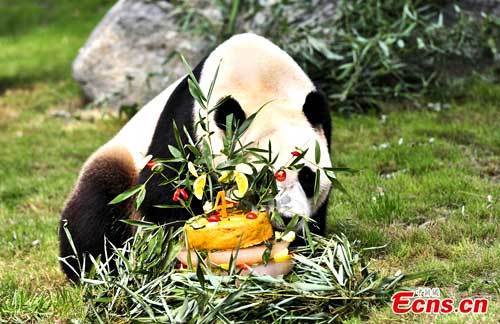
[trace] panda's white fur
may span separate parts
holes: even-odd
[[[212,94],[211,106],[215,105],[219,100],[227,96],[233,97],[241,106],[247,117],[263,107],[243,137],[243,144],[250,142],[266,150],[270,140],[272,144],[273,154],[280,154],[276,164],[276,170],[289,163],[292,157],[291,152],[297,149],[310,149],[306,155],[306,164],[315,172],[315,142],[319,142],[322,153],[319,165],[323,167],[331,167],[326,137],[322,130],[314,129],[302,112],[305,97],[312,91],[316,90],[310,79],[292,58],[285,52],[265,38],[249,33],[234,36],[215,49],[207,59],[201,74],[200,86],[206,94],[219,66],[217,77]],[[306,197],[297,178],[297,172],[289,172],[285,181],[279,184],[282,197],[287,195],[291,198],[288,203],[282,205],[279,201],[288,201],[288,199],[278,200],[278,207],[285,216],[291,217],[295,212],[307,216],[317,211],[328,195],[330,182],[322,172],[320,184],[320,196],[316,204]],[[212,147],[215,153],[222,149],[223,130],[217,129],[212,113],[209,119],[212,125],[209,129],[217,131],[220,135],[212,138]],[[193,113],[195,120],[199,119],[201,107],[196,102]],[[204,131],[199,127],[196,134],[201,135]],[[201,116],[206,116],[206,112],[202,111]]]
[[[236,100],[247,117],[263,107],[243,137],[243,142],[252,142],[257,146],[267,149],[268,141],[272,142],[273,154],[280,154],[275,166],[278,170],[292,159],[291,151],[309,148],[306,158],[306,165],[315,172],[315,142],[319,142],[321,150],[320,166],[330,167],[330,161],[327,135],[321,127],[313,127],[304,114],[303,109],[306,98],[310,93],[317,90],[309,78],[290,56],[265,38],[252,34],[240,34],[232,37],[217,47],[204,61],[198,78],[202,90],[207,93],[218,66],[220,67],[210,103],[211,108],[221,99],[229,95]],[[107,204],[114,196],[141,181],[144,166],[154,145],[168,146],[157,138],[161,120],[168,109],[173,109],[179,114],[184,112],[175,109],[181,106],[172,97],[182,95],[182,104],[186,104],[188,93],[184,76],[167,88],[142,108],[111,140],[96,151],[84,164],[76,185],[67,202],[61,217],[61,228],[67,225],[79,253],[100,254],[104,244],[103,236],[114,236],[113,244],[119,244],[131,233],[122,225],[116,225],[116,219],[131,217],[130,207],[112,207]],[[278,209],[287,217],[295,213],[310,215],[315,213],[328,197],[330,184],[323,174],[321,178],[319,202],[315,204],[307,197],[298,180],[297,172],[288,171],[286,180],[279,184]],[[212,113],[208,118],[211,130],[215,130],[217,136],[212,136],[212,149],[218,153],[222,147],[223,130],[218,128]],[[188,108],[191,112],[191,128],[205,113],[194,100]],[[73,254],[64,232],[60,230],[61,254],[63,258]],[[77,278],[63,263],[63,269],[72,280]],[[195,128],[193,136],[202,136],[202,130]],[[154,156],[161,159],[166,156]]]
[[[144,167],[148,160],[147,151],[152,140],[158,119],[164,108],[166,103],[174,90],[182,79],[182,77],[168,87],[138,111],[134,116],[104,147],[106,148],[116,146],[126,147],[133,157],[137,172],[138,172]]]

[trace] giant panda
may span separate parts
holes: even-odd
[[[173,122],[181,129],[185,127],[193,139],[200,135],[202,130],[195,126],[200,116],[200,107],[190,94],[187,75],[176,81],[147,104],[108,142],[94,152],[83,165],[75,186],[68,198],[62,212],[60,224],[60,252],[62,269],[70,280],[77,281],[79,277],[77,259],[88,268],[91,263],[88,256],[97,257],[105,251],[105,238],[115,246],[121,246],[133,233],[133,228],[119,220],[142,217],[148,221],[160,224],[189,219],[189,214],[181,209],[160,209],[153,206],[167,203],[172,194],[168,186],[159,186],[160,179],[154,177],[147,185],[147,193],[139,211],[135,211],[131,200],[117,205],[108,204],[114,197],[135,185],[142,183],[150,176],[152,171],[145,167],[145,157],[166,158],[170,156],[168,145],[175,144]],[[323,167],[330,167],[330,155],[331,120],[325,98],[295,61],[286,53],[270,41],[258,35],[247,33],[234,36],[222,43],[195,67],[193,72],[203,91],[207,93],[218,66],[219,70],[212,94],[212,105],[227,97],[208,118],[209,128],[215,132],[211,139],[214,152],[222,147],[226,117],[230,114],[240,123],[264,105],[245,134],[244,141],[266,148],[269,140],[272,144],[273,153],[280,153],[275,165],[276,169],[285,164],[296,147],[306,148],[311,147],[306,157],[308,161],[314,161],[314,149],[316,141],[320,144],[321,156],[319,164]],[[307,162],[299,172],[288,172],[286,180],[279,183],[279,194],[277,198],[277,208],[286,219],[297,213],[311,216],[314,221],[313,231],[320,234],[325,232],[326,208],[331,184],[325,176],[321,175],[319,200],[313,204],[313,196],[316,166]],[[71,235],[77,254],[75,254],[65,231]],[[194,206],[200,211],[202,206]]]

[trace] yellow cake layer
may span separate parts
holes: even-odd
[[[199,250],[220,250],[233,249],[237,247],[244,248],[259,244],[273,236],[273,229],[266,211],[257,213],[257,219],[246,219],[246,213],[240,212],[232,212],[226,217],[222,217],[220,222],[210,222],[204,217],[196,217],[187,221],[184,227],[187,240],[189,247]]]

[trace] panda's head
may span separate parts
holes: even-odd
[[[316,171],[315,158],[315,144],[319,143],[321,153],[319,165],[323,167],[330,167],[329,140],[331,130],[329,113],[325,98],[315,87],[309,78],[290,56],[268,40],[253,34],[242,34],[233,37],[223,43],[208,56],[201,71],[200,86],[206,92],[220,63],[219,71],[212,94],[211,105],[215,105],[219,100],[223,100],[215,111],[208,116],[210,127],[215,133],[211,140],[213,152],[219,152],[223,147],[226,117],[230,114],[240,124],[247,118],[262,108],[242,138],[243,143],[251,142],[256,146],[266,149],[271,141],[273,155],[278,154],[275,169],[279,169],[293,159],[292,151],[309,149],[304,160],[305,166],[297,171],[287,171],[286,181],[278,182],[279,194],[276,199],[278,211],[286,218],[291,218],[296,213],[309,216],[313,216],[326,200],[330,190],[330,181],[321,173],[319,198],[315,204],[313,198]],[[195,120],[199,120],[199,115],[206,116],[197,104],[194,112]],[[202,133],[202,129],[197,129],[198,136]]]

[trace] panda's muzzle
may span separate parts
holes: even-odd
[[[280,191],[276,197],[276,209],[280,214],[286,226],[295,215],[299,215],[305,218],[309,218],[311,215],[311,209],[310,202],[305,193],[302,187],[298,181],[297,181],[290,185],[280,188]],[[303,225],[303,220],[298,222],[296,230],[302,229]],[[273,225],[278,229],[284,229],[281,224],[274,223]]]

